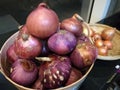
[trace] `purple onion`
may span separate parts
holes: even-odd
[[[11,63],[13,63],[19,58],[16,53],[14,49],[15,45],[16,44],[13,44],[10,46],[9,47],[7,50],[7,60]]]
[[[10,77],[13,81],[19,84],[24,86],[28,86],[32,84],[36,79],[37,78],[38,70],[35,64],[29,60],[22,59],[18,59],[18,60],[14,62],[11,68]]]
[[[78,43],[76,47],[73,52],[72,52],[70,56],[72,64],[76,67],[80,69],[84,68],[91,65],[93,63],[94,63],[97,57],[98,53],[97,52],[97,48],[93,45],[92,44],[87,42],[82,42],[84,43]]]
[[[39,74],[40,78],[42,78],[42,82],[44,87],[48,89],[53,89],[63,86],[67,81],[70,75],[71,69],[71,63],[69,58],[64,56],[65,57],[54,55],[48,57],[52,60],[47,62],[46,62],[41,65],[40,67]]]
[[[73,33],[70,32],[65,30],[61,30],[59,31],[52,36],[48,39],[48,46],[50,49],[52,51],[58,54],[62,55],[70,53],[75,47],[76,46],[76,42],[77,42],[76,38]]]

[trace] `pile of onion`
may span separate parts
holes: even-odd
[[[94,44],[98,49],[98,54],[103,56],[107,56],[108,55],[108,51],[112,49],[113,47],[113,45],[112,40],[115,34],[115,29],[113,28],[105,28],[101,33],[101,34],[96,32],[93,34],[92,39]]]
[[[76,18],[76,14],[71,17],[59,22],[59,19],[56,13],[47,6],[46,3],[40,3],[37,8],[32,11],[28,16],[25,24],[19,27],[19,31],[18,35],[12,45],[9,46],[6,53],[7,55],[7,59],[10,63],[11,64],[10,77],[16,83],[26,87],[42,90],[54,89],[66,86],[71,84],[75,82],[81,78],[85,73],[83,72],[86,67],[88,67],[95,62],[97,55],[97,51],[96,47],[92,44],[89,38],[85,32],[88,30],[84,31],[85,26],[83,20],[77,17]],[[89,32],[90,35],[92,35],[92,32]],[[87,29],[88,25],[86,28]]]

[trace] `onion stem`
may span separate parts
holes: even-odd
[[[37,59],[39,61],[51,61],[51,58],[47,57],[35,57],[35,59]]]

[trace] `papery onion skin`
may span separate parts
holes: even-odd
[[[9,47],[7,50],[7,59],[10,63],[14,63],[18,58],[19,60],[19,58],[14,49],[15,48],[15,44],[13,44],[10,46]]]
[[[46,7],[48,6],[44,3],[40,3],[36,9],[31,12],[28,16],[26,21],[26,25],[30,33],[31,34],[42,39],[43,39],[47,38],[53,34],[58,30],[59,26],[59,19],[57,15],[54,11],[49,8]]]
[[[48,40],[48,46],[50,49],[52,51],[58,54],[63,55],[70,53],[75,47],[77,42],[76,38],[73,33],[70,32],[65,30],[60,30],[60,31],[51,36]]]
[[[19,84],[24,86],[28,86],[32,84],[36,79],[37,78],[38,70],[35,64],[29,60],[21,59],[19,59],[13,63],[11,68],[10,77],[13,81]]]
[[[86,35],[82,34],[80,35],[82,36],[77,37],[77,43],[80,43],[87,42],[91,43],[90,40]]]
[[[33,89],[42,90],[44,90],[44,88],[41,82],[40,78],[38,78],[32,86]]]
[[[107,40],[106,40],[103,42],[104,44],[108,49],[109,50],[111,50],[113,47],[113,45],[111,41]]]
[[[97,48],[102,47],[104,45],[103,40],[99,39],[94,42],[94,43]]]
[[[71,32],[76,36],[80,36],[81,35],[83,31],[82,22],[81,22],[76,19],[72,18],[69,18],[65,19],[61,22],[60,27],[62,29],[63,29],[67,30]]]
[[[115,34],[115,29],[111,28],[113,29],[109,28],[106,28],[106,29],[102,31],[101,35],[102,39],[107,40],[112,40]]]
[[[94,41],[98,40],[102,40],[101,34],[97,33],[94,33],[92,37],[93,42]]]
[[[99,47],[98,50],[98,54],[102,56],[107,56],[108,54],[108,50],[106,46],[101,46],[103,47]]]
[[[74,50],[71,54],[70,56],[72,64],[79,69],[82,69],[88,66],[89,66],[94,63],[97,57],[98,53],[97,48],[93,45],[91,43],[83,42],[85,43],[81,43],[77,44],[76,48]]]
[[[37,56],[41,53],[42,49],[42,45],[41,41],[37,38],[29,34],[22,34],[21,37],[17,38],[15,42],[15,51],[17,55],[21,58],[27,59],[31,59]]]
[[[52,55],[48,57],[52,59],[51,60],[50,62],[46,62],[41,65],[40,67],[39,74],[40,78],[43,78],[42,82],[44,87],[48,89],[53,89],[58,88],[64,85],[67,81],[70,75],[71,69],[71,63],[69,58],[64,56],[64,57],[56,55]]]
[[[69,79],[68,80],[66,84],[65,83],[66,86],[71,84],[75,82],[80,79],[83,75],[82,75],[81,71],[73,67],[72,68]]]

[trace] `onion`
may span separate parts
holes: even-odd
[[[77,37],[77,43],[90,42],[90,39],[86,36],[83,34],[80,35],[82,36]]]
[[[68,30],[69,31],[73,33],[74,35],[79,36],[82,34],[83,30],[82,22],[79,20],[75,19],[74,15],[73,17],[65,19],[61,22],[60,27],[62,29]]]
[[[103,56],[107,56],[108,52],[108,50],[106,46],[101,46],[103,47],[99,47],[98,50],[98,54]]]
[[[98,33],[94,33],[92,38],[94,42],[95,41],[99,39],[102,39],[100,34]]]
[[[41,57],[46,56],[47,56],[51,53],[52,53],[49,48],[47,42],[47,40],[43,40],[42,43],[42,50],[40,56],[43,56]]]
[[[48,39],[48,46],[50,49],[52,51],[58,54],[61,54],[62,55],[70,53],[75,47],[77,42],[76,38],[73,33],[70,32],[65,30],[61,30],[59,31],[53,35]]]
[[[99,39],[94,42],[94,43],[97,48],[102,47],[104,45],[103,40]]]
[[[41,84],[41,81],[39,77],[32,86],[33,89],[41,90],[45,90],[43,88],[42,82]]]
[[[22,25],[18,27],[19,29],[19,33],[17,38],[21,38],[22,34],[29,34],[28,30],[26,26],[27,25]]]
[[[106,40],[103,42],[106,47],[107,45],[108,50],[112,49],[113,47],[113,45],[111,41],[107,40]]]
[[[7,59],[10,63],[14,63],[18,58],[19,60],[19,58],[14,50],[15,46],[15,44],[13,44],[10,46],[9,47],[7,50]]]
[[[65,83],[66,86],[71,84],[75,82],[80,79],[83,75],[82,75],[81,71],[75,68],[72,68],[69,79],[68,80],[66,84]]]
[[[45,62],[42,64],[41,64],[39,72],[39,77],[42,78],[42,82],[44,87],[48,89],[53,89],[63,86],[67,81],[70,75],[71,69],[71,65],[70,60],[69,58],[65,56],[52,55],[48,57],[46,58],[48,58],[52,61],[46,62]]]
[[[101,35],[104,40],[112,40],[113,36],[114,38],[115,33],[115,29],[111,28],[105,28],[107,29],[103,30]]]
[[[88,66],[89,66],[94,63],[97,57],[98,52],[97,54],[97,48],[93,45],[91,43],[85,42],[83,43],[81,43],[77,44],[76,48],[74,49],[70,56],[72,64],[76,67],[80,69],[84,68]]]
[[[47,38],[53,34],[58,30],[59,26],[59,19],[57,15],[54,11],[47,7],[48,6],[44,3],[40,3],[36,9],[31,12],[28,16],[26,21],[26,25],[28,29],[28,30],[30,33],[31,34],[35,36],[43,39]]]
[[[24,86],[28,86],[32,84],[36,79],[37,78],[38,70],[35,64],[29,60],[21,59],[19,59],[15,61],[12,65],[10,74],[10,78],[15,82],[19,84]]]
[[[15,51],[16,53],[20,58],[29,59],[33,58],[37,56],[41,53],[42,47],[41,41],[29,34],[24,33],[20,36],[22,37],[17,38],[15,42]]]

